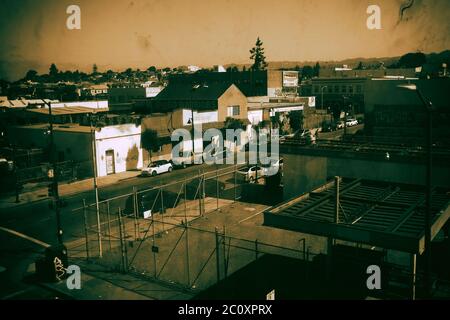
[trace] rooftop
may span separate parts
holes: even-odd
[[[56,131],[74,132],[85,133],[90,133],[90,126],[83,126],[76,124],[54,124],[52,128]],[[39,124],[20,126],[16,126],[16,128],[28,129],[41,130],[49,130],[49,126],[48,122],[43,124]]]
[[[413,253],[422,253],[424,246],[424,227],[425,197],[422,186],[409,185],[356,179],[344,179],[340,184],[338,223],[335,221],[336,211],[335,182],[330,182],[317,189],[282,204],[269,210],[264,213],[264,225],[348,241]],[[432,239],[438,232],[450,217],[450,194],[449,190],[434,188],[432,198]]]
[[[286,108],[291,107],[304,106],[306,102],[300,102],[282,103],[270,102],[272,103],[262,102],[263,103],[255,102],[249,102],[248,105],[248,109],[251,110],[269,109],[276,108]]]
[[[178,83],[168,85],[162,92],[155,97],[155,100],[182,100],[195,101],[216,100],[232,85],[228,83],[214,83],[197,85]]]
[[[102,112],[106,112],[109,110],[106,108],[101,108],[95,109],[87,107],[77,106],[72,106],[68,107],[58,107],[52,108],[52,114],[53,116],[64,115],[79,114],[90,113]],[[42,114],[48,115],[49,113],[49,109],[47,108],[38,108],[34,109],[27,109],[27,111]]]

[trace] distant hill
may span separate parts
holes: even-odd
[[[383,63],[386,67],[397,63],[401,56],[395,57],[366,58],[352,58],[336,61],[269,61],[269,69],[277,70],[284,69],[293,69],[299,66],[302,67],[306,65],[313,66],[318,62],[322,68],[333,68],[338,66],[347,65],[351,68],[356,68],[361,61],[365,67],[370,66],[376,67]],[[427,62],[428,65],[442,65],[442,63],[446,63],[450,66],[450,50],[446,50],[439,53],[434,53],[426,54]],[[241,70],[244,66],[248,69],[252,64],[230,64],[224,66],[225,68],[237,66]]]

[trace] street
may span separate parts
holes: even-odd
[[[0,241],[2,245],[0,260],[0,264],[5,270],[0,273],[0,281],[2,285],[0,289],[0,297],[7,297],[27,288],[27,285],[23,283],[23,277],[29,267],[44,251],[43,247],[24,238],[23,236],[0,230]],[[53,245],[57,243],[56,230],[56,220],[55,211],[49,208],[50,200],[41,200],[36,202],[23,204],[9,209],[0,209],[0,226],[14,231],[48,244]],[[219,166],[197,165],[153,177],[134,177],[106,187],[99,189],[99,199],[105,199],[132,192],[135,186],[138,190],[145,189],[175,181],[191,178],[201,170],[205,172],[212,172]],[[82,206],[83,198],[88,204],[95,202],[94,191],[90,190],[63,198],[68,204],[61,209],[61,219],[64,241],[70,241],[81,235],[84,227],[84,222],[80,213],[73,210]],[[36,296],[41,297],[42,290],[35,289]],[[220,168],[232,167],[229,165],[221,165]]]

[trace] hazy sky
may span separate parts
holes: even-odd
[[[412,51],[420,50],[424,52],[441,51],[450,48],[450,0],[415,0],[413,6],[405,11],[403,20],[399,21],[399,7],[410,0],[222,0],[0,0],[0,78],[16,79],[23,76],[28,69],[33,68],[40,72],[47,72],[50,63],[55,62],[60,69],[91,71],[93,62],[98,65],[100,71],[108,69],[122,70],[128,67],[145,69],[152,65],[160,67],[193,64],[203,66],[232,63],[249,63],[249,50],[258,36],[262,37],[268,61],[301,61],[334,60],[358,57],[379,57],[399,55]],[[367,15],[366,10],[369,4],[378,4],[381,8],[382,30],[368,30],[366,26]],[[67,30],[66,25],[66,9],[71,3],[81,7],[81,30]]]

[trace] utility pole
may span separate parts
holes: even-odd
[[[428,298],[431,292],[431,264],[432,266],[431,257],[432,225],[432,117],[434,109],[432,102],[425,98],[422,93],[415,84],[410,85],[399,85],[398,88],[415,91],[426,111],[426,180],[426,186],[425,190],[426,196],[426,210],[424,216],[424,252],[423,252],[425,260],[424,267],[424,281],[425,297]]]
[[[59,176],[57,167],[56,150],[54,142],[54,137],[53,122],[51,102],[46,102],[44,98],[43,100],[47,105],[49,109],[50,148],[50,159],[53,170],[53,178],[50,186],[49,187],[49,191],[51,191],[51,195],[54,199],[54,207],[56,215],[57,231],[57,237],[59,245],[63,245],[63,237],[62,239],[63,231],[61,225],[60,207],[60,203],[58,183],[58,176]]]
[[[94,184],[95,202],[97,222],[97,229],[99,249],[99,256],[101,259],[102,255],[102,242],[100,222],[99,199],[98,189],[97,176],[97,164],[96,149],[96,145],[95,128],[93,124],[93,118],[94,114],[91,114],[89,118],[90,120],[91,142],[92,148],[93,162]]]
[[[15,181],[15,198],[16,196],[15,202],[18,203],[20,202],[19,191],[19,182],[18,178],[17,161],[17,156],[16,152],[17,152],[15,143],[14,145],[13,143],[13,166]]]
[[[323,89],[327,88],[327,86],[322,86],[321,89],[321,108],[323,111],[323,103],[324,91]]]

